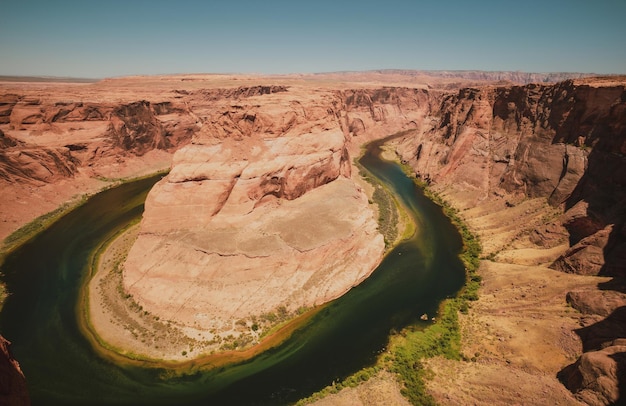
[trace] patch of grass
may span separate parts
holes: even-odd
[[[300,400],[294,405],[301,406],[314,402],[332,394],[336,394],[345,388],[349,388],[355,387],[364,382],[365,382],[375,375],[381,370],[381,366],[375,364],[375,366],[364,368],[351,375],[339,382],[333,382],[333,384],[326,387],[320,391],[313,394],[309,397]]]
[[[460,326],[458,322],[458,312],[467,313],[472,301],[478,300],[478,290],[482,279],[477,273],[480,264],[481,246],[479,238],[471,232],[469,228],[463,221],[455,208],[434,192],[423,182],[411,175],[417,185],[421,187],[427,197],[442,207],[443,211],[460,233],[463,243],[463,250],[459,256],[465,267],[466,275],[466,281],[464,286],[455,298],[444,301],[440,307],[439,314],[437,322],[420,331],[415,331],[413,326],[402,331],[399,336],[394,338],[389,359],[390,365],[389,369],[398,375],[404,387],[402,392],[413,405],[426,405],[435,404],[434,399],[426,392],[425,381],[430,373],[423,368],[422,360],[430,357],[441,356],[454,360],[461,360],[461,339]],[[411,173],[407,166],[403,165],[405,172]]]
[[[387,368],[398,376],[403,385],[402,393],[413,405],[426,405],[435,404],[434,399],[427,394],[425,381],[429,376],[429,372],[424,367],[422,361],[427,358],[442,356],[448,359],[461,360],[461,341],[460,328],[458,322],[458,313],[462,298],[454,298],[446,301],[442,304],[437,322],[423,329],[419,329],[415,325],[406,328],[391,340],[390,353],[387,357]]]
[[[253,326],[256,326],[256,330],[252,331],[261,331],[260,338],[266,337],[279,329],[294,318],[307,312],[311,308],[301,307],[292,312],[289,311],[285,305],[278,307],[275,311],[262,314],[257,318],[256,317],[252,320]]]
[[[6,289],[6,285],[2,282],[0,280],[0,310],[1,312],[4,303],[8,295],[8,293]]]
[[[477,300],[481,279],[477,272],[480,265],[481,245],[478,237],[474,235],[460,217],[458,211],[428,187],[426,183],[415,177],[410,167],[399,163],[405,172],[424,192],[427,197],[442,207],[444,213],[456,227],[463,239],[463,250],[459,256],[465,267],[466,275],[466,282],[455,298],[445,300],[440,306],[436,322],[423,327],[423,323],[414,323],[391,337],[388,351],[379,357],[375,366],[363,369],[352,375],[340,383],[334,383],[309,397],[300,401],[297,405],[303,405],[337,392],[346,387],[354,386],[374,375],[383,368],[396,374],[403,387],[402,394],[414,405],[436,405],[435,399],[426,392],[426,381],[433,374],[425,368],[423,363],[425,359],[440,356],[453,360],[463,360],[461,349],[461,335],[458,313],[467,313],[472,301]]]
[[[380,185],[376,185],[372,198],[375,204],[377,204],[379,213],[378,224],[379,231],[380,231],[384,238],[386,248],[389,248],[397,238],[398,232],[397,228],[398,218],[398,214],[396,204],[393,199],[388,190]]]
[[[383,184],[356,160],[353,162],[359,170],[360,176],[374,187],[374,191],[371,198],[368,202],[374,204],[378,207],[378,230],[383,235],[385,246],[385,250],[389,250],[398,241],[398,224],[400,219],[399,210],[399,204],[389,189]]]

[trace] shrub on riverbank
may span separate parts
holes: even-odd
[[[464,359],[461,350],[461,334],[458,313],[467,313],[472,301],[478,300],[478,290],[481,279],[477,273],[480,263],[481,246],[478,237],[474,235],[460,217],[457,210],[448,204],[445,200],[428,188],[427,184],[417,179],[408,165],[401,165],[406,174],[422,189],[427,197],[441,207],[443,211],[460,233],[463,243],[463,249],[459,256],[465,267],[466,279],[464,286],[455,297],[442,302],[435,322],[424,327],[425,322],[417,322],[391,337],[388,349],[378,360],[375,366],[362,369],[338,383],[334,383],[306,399],[301,400],[298,405],[306,404],[349,387],[354,387],[373,376],[383,368],[396,374],[403,387],[401,392],[413,405],[435,405],[435,400],[426,391],[426,381],[430,373],[423,365],[424,359],[440,356],[454,360]],[[366,171],[359,166],[363,177],[376,187],[376,182],[372,182]],[[380,210],[381,204],[376,200]],[[381,232],[384,228],[379,225]]]
[[[443,211],[460,233],[463,243],[463,249],[459,256],[465,267],[466,275],[465,285],[455,298],[446,300],[441,305],[437,322],[420,331],[415,331],[415,326],[410,326],[392,340],[392,346],[389,369],[397,374],[404,386],[402,392],[413,405],[426,405],[435,404],[435,400],[426,392],[425,380],[429,373],[423,366],[421,360],[441,355],[447,359],[462,360],[460,326],[458,320],[458,312],[467,313],[471,302],[478,299],[478,290],[480,286],[481,278],[477,273],[480,263],[481,246],[479,238],[472,233],[458,214],[457,210],[429,188],[428,185],[411,175],[418,187],[423,189],[426,196],[441,207]],[[410,168],[403,165],[405,173],[411,173]]]
[[[398,375],[403,385],[402,393],[413,405],[426,405],[435,404],[434,399],[426,393],[425,379],[428,375],[428,371],[423,368],[422,359],[438,356],[443,356],[449,359],[461,360],[460,341],[460,330],[458,322],[458,299],[452,299],[444,302],[439,313],[439,318],[437,322],[423,329],[417,329],[413,326],[408,327],[397,336],[393,338],[391,343],[388,369]]]
[[[372,197],[373,201],[377,204],[379,213],[378,223],[380,233],[384,236],[385,248],[389,248],[397,238],[397,233],[398,213],[396,208],[396,204],[393,200],[393,198],[387,190],[385,190],[383,186],[377,185]]]

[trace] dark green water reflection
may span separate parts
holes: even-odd
[[[207,404],[250,405],[286,404],[297,400],[374,362],[378,353],[385,348],[390,331],[416,322],[423,313],[434,314],[441,300],[454,294],[464,283],[464,270],[457,256],[461,248],[461,238],[437,205],[430,202],[397,165],[379,159],[378,143],[370,146],[360,162],[390,187],[410,210],[419,227],[415,237],[397,246],[366,281],[326,307],[284,344],[245,363],[207,372],[198,372],[173,379],[164,378],[168,371],[115,365],[97,356],[78,328],[76,303],[90,254],[104,240],[141,215],[145,196],[158,177],[123,185],[95,196],[84,205],[70,213],[7,258],[1,269],[11,294],[0,316],[0,332],[13,342],[13,351],[27,378],[34,405],[63,404]]]

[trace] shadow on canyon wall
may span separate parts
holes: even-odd
[[[588,158],[588,167],[569,198],[565,202],[565,211],[573,209],[582,203],[586,204],[586,215],[579,216],[565,225],[570,235],[570,250],[555,262],[556,268],[577,267],[582,273],[614,277],[611,281],[598,284],[601,298],[612,298],[603,302],[601,308],[610,313],[606,318],[574,331],[581,339],[584,353],[578,360],[560,371],[558,377],[568,389],[577,394],[578,398],[589,404],[622,404],[626,402],[626,306],[621,305],[610,310],[611,302],[615,305],[623,304],[626,291],[626,155],[626,92],[622,91],[618,98],[622,102],[613,104],[601,118],[592,110],[584,114],[574,114],[569,116],[564,125],[570,134],[578,134],[578,141],[561,138],[566,142],[578,142],[581,148],[591,148]],[[598,299],[584,298],[580,301],[590,303]],[[577,121],[576,125],[569,125],[568,121]],[[598,310],[589,313],[603,315]]]
[[[623,404],[626,400],[626,306],[621,306],[613,311],[607,318],[591,325],[575,330],[583,344],[584,354],[574,363],[561,370],[557,376],[560,381],[580,399],[589,405]]]
[[[442,185],[469,185],[481,197],[504,196],[511,206],[524,199],[545,198],[551,206],[563,208],[563,214],[531,231],[542,246],[553,246],[569,240],[569,249],[550,266],[562,272],[623,278],[626,274],[626,92],[622,84],[614,85],[609,77],[585,81],[567,81],[547,86],[539,84],[461,90],[456,94],[444,95],[439,109],[433,112],[431,123],[402,145],[404,159],[410,162],[420,178]],[[597,369],[591,364],[597,357],[597,348],[584,343],[603,329],[621,331],[616,323],[623,323],[618,309],[626,306],[626,296],[620,291],[605,290],[569,292],[567,301],[582,314],[582,326],[592,331],[579,331],[586,353],[574,364],[564,369],[559,376],[579,399],[592,404],[610,404],[619,401],[624,386],[622,349],[614,348],[599,361]],[[589,325],[599,324],[605,327],[594,329]],[[585,369],[588,365],[593,374]]]
[[[584,326],[576,331],[582,341],[585,354],[558,374],[559,379],[582,400],[590,404],[626,403],[626,91],[623,84],[596,86],[582,82],[566,81],[551,85],[532,84],[528,85],[460,89],[457,94],[418,89],[394,88],[344,90],[310,103],[305,110],[299,97],[287,106],[277,103],[273,112],[244,101],[247,97],[289,92],[287,87],[261,86],[232,89],[176,90],[172,101],[119,103],[60,102],[48,105],[39,99],[12,95],[0,96],[0,123],[15,131],[30,130],[32,135],[69,131],[79,122],[83,129],[102,134],[95,142],[43,148],[25,144],[0,130],[0,179],[9,182],[47,182],[74,176],[79,167],[94,164],[105,158],[117,159],[121,156],[140,156],[153,149],[173,151],[197,138],[201,140],[240,139],[257,133],[282,134],[310,127],[310,122],[318,120],[324,128],[340,127],[348,138],[356,137],[359,143],[396,131],[418,128],[404,147],[404,157],[422,178],[436,183],[469,185],[487,197],[497,193],[509,197],[546,198],[553,207],[563,205],[565,216],[551,224],[559,231],[566,229],[569,235],[570,249],[552,264],[557,270],[590,275],[613,276],[614,280],[599,285],[600,292],[568,293],[568,300],[578,301],[576,309],[587,308],[590,316]]]

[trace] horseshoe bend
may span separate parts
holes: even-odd
[[[136,239],[118,273],[108,270],[110,278],[119,278],[113,283],[105,277],[97,279],[100,287],[92,287],[90,298],[92,320],[99,320],[98,312],[108,308],[99,304],[98,296],[116,294],[117,298],[106,297],[112,316],[104,329],[95,322],[95,330],[111,345],[122,348],[130,339],[132,352],[160,359],[186,359],[186,352],[192,350],[200,354],[221,349],[241,349],[258,342],[261,336],[277,323],[337,297],[367,277],[379,262],[383,252],[383,238],[378,232],[365,193],[350,178],[350,166],[343,133],[337,130],[258,139],[247,145],[203,145],[196,141],[175,153],[172,171],[150,191]],[[120,320],[120,303],[125,304],[123,314],[134,319],[129,325]],[[164,325],[162,343],[153,331],[155,326]],[[122,323],[126,329],[121,331],[111,327],[110,321]],[[134,330],[146,322],[142,333]],[[132,317],[139,309],[140,317]]]
[[[435,376],[426,383],[428,394],[442,404],[497,403],[527,399],[529,404],[566,400],[569,404],[611,404],[623,398],[624,345],[623,310],[626,305],[626,222],[626,77],[567,77],[477,72],[437,73],[392,71],[380,72],[282,76],[196,75],[125,77],[90,83],[0,82],[0,181],[3,191],[0,230],[6,254],[61,215],[58,206],[75,207],[84,196],[132,178],[168,171],[148,192],[141,221],[120,228],[99,250],[83,296],[92,330],[107,348],[138,358],[182,362],[206,355],[250,349],[285,322],[339,297],[369,277],[388,251],[409,229],[400,206],[384,205],[376,186],[365,181],[356,161],[366,143],[397,133],[386,145],[384,157],[398,161],[456,212],[482,244],[477,298],[458,317],[462,360],[433,357],[422,362]],[[400,399],[401,380],[384,370],[368,381],[318,402],[350,402],[372,389],[389,391]],[[379,220],[391,219],[397,229],[389,234]]]

